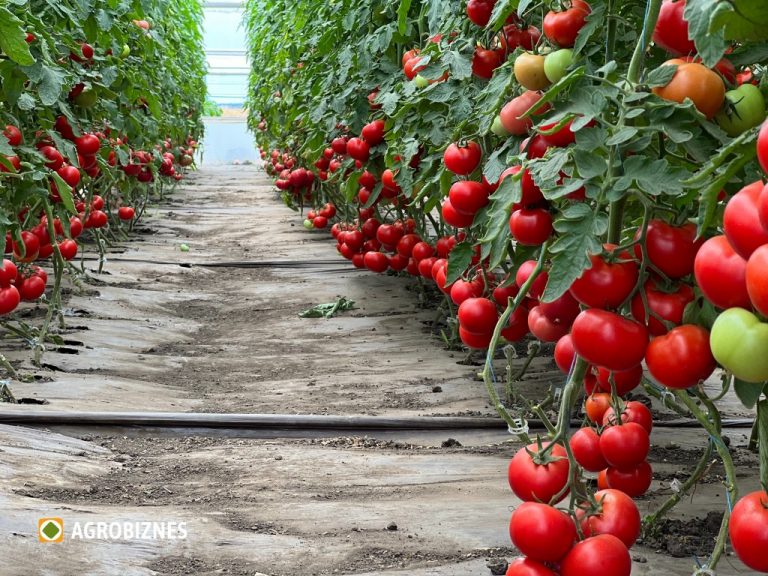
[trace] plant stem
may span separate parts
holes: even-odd
[[[757,420],[760,466],[760,479],[763,490],[768,494],[768,400],[761,400],[757,406],[758,415]]]
[[[736,484],[736,473],[733,461],[729,451],[722,438],[720,428],[720,415],[715,406],[701,392],[698,397],[707,408],[708,414],[704,413],[686,390],[679,390],[674,393],[680,402],[684,404],[710,435],[710,440],[714,445],[724,465],[726,476],[726,487],[729,505],[725,509],[723,519],[714,549],[705,567],[710,570],[714,570],[724,552],[727,539],[731,508],[738,499],[738,488]]]
[[[614,202],[612,202],[609,208],[609,224],[607,236],[607,243],[619,245],[621,239],[621,234],[623,227],[624,208],[626,203],[626,196]]]
[[[642,72],[645,53],[647,49],[657,22],[662,3],[662,0],[648,0],[644,24],[642,32],[635,49],[628,71],[627,78],[630,83],[635,84],[639,82]]]
[[[606,45],[606,54],[605,59],[606,63],[611,62],[614,58],[617,26],[618,22],[617,19],[613,17],[613,13],[615,6],[615,0],[608,0],[606,10],[608,22]]]

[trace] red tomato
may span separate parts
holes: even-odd
[[[519,306],[511,315],[505,327],[501,332],[502,337],[509,342],[517,342],[526,336],[529,332],[528,323],[528,319],[529,313],[528,309],[523,306]]]
[[[763,123],[763,124],[759,132],[757,143],[757,154],[759,162],[764,172],[768,175],[768,121]]]
[[[33,301],[38,299],[44,294],[46,286],[45,280],[39,276],[33,275],[22,280],[20,284],[17,279],[17,289],[22,300],[27,301]]]
[[[621,422],[626,423],[633,422],[641,425],[650,434],[653,427],[653,419],[651,411],[643,403],[636,401],[631,401],[625,403],[621,413]],[[617,421],[613,407],[609,407],[605,412],[600,422],[605,427],[616,425]]]
[[[653,39],[656,44],[668,52],[675,55],[684,55],[697,52],[693,40],[689,39],[689,32],[688,23],[684,18],[684,12],[686,4],[685,0],[664,0],[661,9],[656,26],[654,30]]]
[[[72,260],[77,254],[78,250],[78,243],[71,239],[67,239],[58,244],[59,250],[63,258],[68,261]]]
[[[12,125],[6,125],[3,131],[3,135],[7,138],[8,143],[11,147],[15,147],[21,145],[23,140],[21,132],[16,126]]]
[[[768,245],[764,245],[753,252],[747,263],[746,272],[746,280],[748,293],[753,306],[757,310],[764,316],[768,316]]]
[[[566,555],[573,546],[576,539],[576,531],[575,526],[570,516],[551,506],[536,502],[525,502],[513,512],[510,523],[510,537],[514,546],[528,558],[538,562],[557,562]]]
[[[602,367],[598,367],[597,378],[597,382],[601,391],[608,392],[612,392],[611,383],[612,378],[618,396],[624,396],[637,387],[641,382],[643,375],[643,371],[642,364],[625,371],[612,372]]]
[[[450,226],[457,228],[467,228],[473,225],[474,219],[474,215],[468,215],[457,211],[453,206],[449,198],[443,201],[441,213],[442,213],[442,219]]]
[[[402,271],[406,269],[408,265],[409,259],[398,254],[395,254],[388,257],[389,261],[389,268],[395,271]],[[445,275],[443,275],[443,284],[445,280]]]
[[[589,537],[604,534],[610,534],[620,539],[627,548],[631,548],[639,537],[641,530],[641,519],[639,511],[631,497],[616,489],[608,489],[597,492],[594,497],[600,507],[596,515],[585,517],[583,513],[579,515],[582,519],[581,528],[585,537]]]
[[[347,152],[347,143],[348,139],[345,137],[339,137],[332,140],[331,147],[334,152],[340,155],[345,155]]]
[[[3,259],[0,268],[0,287],[5,287],[11,284],[16,278],[18,274],[18,270],[15,264],[11,261],[7,259]]]
[[[481,183],[472,181],[459,181],[452,185],[449,192],[449,199],[452,207],[463,216],[474,216],[478,211],[489,203],[489,196],[487,188]]]
[[[696,257],[694,269],[696,282],[706,298],[717,307],[722,308],[742,307],[748,310],[751,306],[746,279],[747,261],[736,253],[726,237],[722,235],[711,238],[705,242]]]
[[[729,529],[730,540],[739,559],[750,568],[759,572],[768,572],[768,555],[765,551],[768,547],[768,494],[762,491],[757,491],[749,494],[740,499],[733,509]]]
[[[385,272],[389,266],[389,259],[384,253],[371,251],[364,254],[364,261],[365,267],[374,272],[379,273]]]
[[[567,48],[573,47],[579,32],[585,24],[586,18],[591,13],[591,8],[589,4],[582,0],[572,0],[570,8],[561,12],[549,11],[544,18],[543,25],[543,31],[545,36],[551,41],[562,47]]]
[[[406,234],[398,241],[397,246],[397,252],[401,255],[405,257],[410,258],[412,254],[414,247],[421,242],[421,238],[415,234]],[[349,244],[349,240],[345,240]]]
[[[77,150],[78,153],[84,156],[92,156],[98,153],[101,144],[99,138],[93,134],[85,134],[74,139]]]
[[[642,462],[636,467],[624,470],[611,467],[607,469],[605,475],[606,481],[610,488],[618,490],[633,498],[641,496],[647,492],[651,485],[653,472],[649,462]]]
[[[552,218],[548,210],[544,209],[524,209],[513,211],[509,221],[509,227],[512,235],[518,244],[525,246],[540,246],[551,236],[554,230]]]
[[[573,122],[573,118],[555,132],[550,134],[542,134],[551,145],[558,147],[566,147],[576,142],[576,138],[575,134],[571,129]],[[547,132],[554,129],[556,126],[555,122],[543,125],[538,129],[542,132]]]
[[[516,274],[516,283],[519,288],[522,288],[525,283],[533,272],[537,265],[537,262],[533,260],[529,260],[520,265]],[[546,287],[548,280],[548,274],[544,271],[538,276],[531,286],[528,295],[532,298],[540,298]]]
[[[447,169],[455,174],[467,176],[473,172],[479,166],[482,156],[482,150],[479,144],[473,141],[469,141],[463,146],[454,143],[449,145],[444,154],[444,162]]]
[[[460,326],[469,332],[476,334],[487,334],[493,332],[498,321],[499,315],[495,304],[490,300],[486,298],[471,298],[464,301],[460,306],[458,312],[458,318]]]
[[[469,19],[476,25],[480,27],[484,27],[489,23],[495,2],[495,0],[470,0],[467,4],[466,12]]]
[[[528,502],[558,503],[567,495],[567,485],[569,473],[569,464],[565,449],[560,444],[556,445],[544,456],[539,456],[539,444],[533,443],[519,450],[510,462],[508,470],[508,478],[511,489],[521,499]],[[546,448],[550,444],[545,442],[541,447]]]
[[[519,292],[519,287],[513,283],[509,285],[496,287],[493,291],[493,298],[499,306],[505,309],[508,307],[509,300],[515,298]]]
[[[521,29],[517,23],[504,25],[500,39],[500,43],[502,47],[507,53],[511,53],[519,47],[521,47],[528,51],[532,51],[539,41],[541,34],[538,28],[531,26]]]
[[[648,311],[646,310],[642,295],[639,293],[634,296],[631,305],[632,314],[635,319],[647,325],[652,336],[657,336],[666,334],[668,330],[661,320],[650,314],[652,313],[664,320],[675,325],[680,325],[683,320],[684,312],[688,304],[694,301],[695,297],[692,287],[682,283],[672,292],[663,292],[652,280],[645,284],[644,290]],[[646,323],[646,313],[648,318]]]
[[[17,308],[20,302],[20,295],[16,287],[12,285],[11,285],[0,288],[0,315],[8,314]]]
[[[469,332],[460,326],[459,329],[459,335],[461,340],[467,347],[475,349],[487,349],[492,339],[492,333],[484,334],[477,334]]]
[[[575,545],[563,560],[560,566],[560,576],[585,576],[589,575],[610,576],[630,576],[632,567],[632,560],[628,549],[621,540],[610,534],[602,534],[584,540]]]
[[[748,259],[755,250],[768,242],[768,230],[764,229],[760,220],[758,206],[758,201],[764,186],[763,181],[757,181],[745,187],[731,198],[726,206],[723,218],[723,227],[725,234],[734,250],[744,259]]]
[[[619,261],[610,264],[602,255],[594,255],[590,257],[591,267],[583,272],[580,278],[573,283],[570,289],[571,294],[581,303],[592,308],[617,308],[628,298],[637,285],[639,274],[639,269],[637,264],[627,252],[618,255]],[[607,243],[604,248],[613,256],[616,246]]]
[[[352,158],[361,162],[367,162],[370,156],[370,147],[368,143],[360,138],[352,138],[347,142],[346,149],[348,155]]]
[[[364,126],[361,132],[362,137],[369,145],[374,146],[381,144],[384,140],[385,128],[385,124],[384,120],[378,119]]]
[[[565,374],[569,374],[576,354],[575,351],[570,334],[566,334],[557,341],[554,352],[554,360],[559,369]]]
[[[709,332],[700,326],[688,324],[674,328],[668,334],[654,338],[648,346],[645,360],[650,373],[659,383],[669,388],[678,389],[683,389],[692,387],[711,376],[716,367],[716,362],[711,352]]]
[[[634,468],[646,459],[650,448],[650,441],[648,431],[639,424],[632,422],[609,427],[603,431],[600,437],[600,449],[607,462],[613,467],[624,469]]]
[[[543,342],[556,342],[566,335],[569,331],[570,326],[566,324],[558,324],[549,319],[541,310],[541,306],[536,306],[530,309],[528,316],[528,327],[531,333],[538,339]]]
[[[506,576],[558,576],[544,565],[528,558],[515,558],[508,566]]]
[[[581,311],[580,307],[578,303],[569,292],[565,292],[561,297],[551,302],[543,302],[540,304],[541,312],[553,322],[570,326]]]
[[[644,357],[648,342],[648,332],[646,328],[637,322],[627,319],[613,313],[597,309],[590,309],[582,312],[575,320],[571,330],[574,346],[578,354],[588,362],[597,366],[601,366],[613,371],[622,371],[631,369],[641,363]]]
[[[651,263],[669,278],[676,279],[692,274],[696,255],[703,243],[703,239],[696,240],[697,232],[696,227],[692,222],[679,227],[673,226],[661,220],[651,220],[647,230],[646,240],[647,254]],[[634,250],[637,257],[642,259],[642,252],[640,246],[636,245]],[[635,236],[636,240],[640,238],[641,231],[639,229]]]
[[[482,280],[477,279],[471,282],[460,279],[453,283],[450,292],[451,299],[456,305],[461,306],[462,303],[471,298],[478,298],[483,294],[484,286]]]
[[[433,247],[429,243],[425,242],[420,242],[415,244],[411,252],[411,256],[417,261],[420,261],[433,256],[435,252]]]
[[[479,47],[476,47],[472,61],[472,71],[475,76],[485,79],[489,79],[493,76],[495,69],[503,64],[506,53],[503,49],[499,50],[490,50]]]
[[[592,472],[598,472],[607,468],[608,464],[602,454],[599,444],[599,436],[595,430],[587,427],[579,430],[572,436],[569,443],[575,459],[585,470]]]
[[[21,234],[22,241],[24,245],[24,254],[22,257],[22,249],[15,241],[13,244],[13,251],[14,257],[17,262],[28,263],[33,261],[37,258],[40,247],[40,240],[35,234],[29,231],[23,231]]]

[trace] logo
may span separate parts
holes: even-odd
[[[63,541],[64,537],[64,523],[63,519],[55,517],[48,518],[40,518],[38,521],[38,533],[39,541],[43,543],[59,543]]]

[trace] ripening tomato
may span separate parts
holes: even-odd
[[[673,55],[684,55],[697,52],[694,41],[689,38],[689,28],[688,23],[684,18],[684,12],[686,4],[685,0],[663,0],[657,23],[653,35],[654,43]]]
[[[529,26],[521,29],[519,23],[513,23],[504,25],[500,39],[501,46],[509,55],[519,47],[529,51],[533,50],[538,43],[541,36],[539,29],[534,26]]]
[[[538,102],[542,97],[541,93],[533,91],[527,91],[508,102],[502,109],[499,116],[502,125],[507,132],[514,135],[525,135],[533,126],[533,120],[529,117],[521,117]],[[546,104],[535,110],[535,114],[543,114],[549,109],[549,105]]]
[[[641,517],[636,504],[627,494],[615,489],[609,489],[596,492],[594,498],[598,504],[597,514],[584,517],[584,513],[580,510],[577,514],[580,519],[581,529],[586,538],[602,534],[610,534],[620,539],[627,548],[631,548],[640,536],[641,528]]]
[[[765,551],[768,547],[768,494],[763,491],[757,491],[744,496],[737,502],[732,511],[729,532],[731,543],[739,559],[750,568],[759,572],[768,572],[768,555]]]
[[[646,460],[634,468],[624,469],[618,469],[610,466],[605,472],[605,480],[610,488],[621,491],[633,498],[641,496],[645,494],[651,486],[653,473],[651,465]]]
[[[533,91],[541,90],[548,87],[551,83],[545,73],[545,56],[526,52],[524,52],[515,59],[514,66],[514,74],[519,84],[528,90]]]
[[[649,261],[669,278],[678,279],[687,276],[693,272],[695,258],[698,251],[703,243],[703,239],[697,240],[697,229],[693,223],[688,223],[682,226],[673,226],[661,220],[654,219],[649,222],[646,237],[647,254]],[[642,250],[638,244],[634,248],[637,259],[642,259]],[[635,236],[636,241],[640,238],[642,230],[638,230]]]
[[[571,438],[569,443],[575,459],[585,470],[592,472],[598,472],[607,468],[608,464],[602,454],[599,444],[599,436],[593,428],[588,427],[579,429]]]
[[[666,100],[683,103],[686,98],[692,100],[696,108],[710,120],[722,107],[725,100],[725,85],[722,78],[715,72],[699,63],[689,63],[674,60],[665,63],[671,65],[678,65],[674,76],[666,86],[653,88],[653,93]]]
[[[678,325],[682,323],[685,310],[688,304],[694,301],[695,297],[693,289],[686,284],[681,284],[673,291],[668,292],[662,291],[654,281],[650,280],[644,285],[645,304],[643,300],[643,296],[639,293],[633,297],[631,305],[632,314],[635,319],[647,325],[652,336],[659,336],[667,333],[668,329],[662,321],[654,315],[674,325]],[[647,304],[648,309],[646,310],[645,303]]]
[[[597,366],[601,366],[613,371],[629,370],[642,362],[648,343],[648,331],[643,325],[608,311],[597,309],[591,309],[581,312],[574,322],[571,330],[574,346],[578,354],[588,362]]]
[[[634,468],[647,458],[650,447],[650,441],[648,431],[639,424],[632,422],[609,427],[604,430],[600,437],[600,449],[607,462],[613,467],[621,469]]]
[[[611,406],[611,396],[609,393],[601,392],[594,392],[589,394],[585,400],[584,409],[589,420],[597,424],[601,424],[603,422],[604,416]]]
[[[762,225],[760,220],[759,201],[764,185],[761,179],[744,187],[728,201],[723,218],[723,226],[724,232],[734,250],[744,259],[748,259],[755,250],[768,242],[768,231]]]
[[[444,162],[447,169],[455,174],[466,176],[475,171],[479,165],[482,157],[482,150],[479,144],[473,141],[469,141],[464,145],[454,143],[449,145],[444,154]]]
[[[591,267],[583,272],[580,278],[572,284],[570,291],[577,301],[592,308],[615,308],[621,305],[630,295],[637,285],[639,274],[639,269],[637,264],[626,251],[616,256],[618,261],[612,263],[608,261],[601,255],[594,255],[590,256]],[[614,256],[616,245],[607,244],[603,246],[610,255]]]
[[[521,499],[528,502],[558,503],[567,495],[567,486],[570,467],[565,449],[562,445],[556,444],[547,454],[540,454],[538,443],[534,443],[518,450],[510,462],[508,470],[508,478],[511,489]],[[544,442],[541,447],[545,449],[549,446],[549,442]]]
[[[696,256],[694,269],[696,282],[706,298],[717,307],[726,309],[736,307],[749,309],[751,305],[746,280],[746,272],[747,262],[733,248],[725,236],[721,234],[706,241]]]
[[[548,210],[544,209],[528,209],[524,208],[513,212],[510,217],[509,224],[510,232],[518,244],[525,246],[540,246],[551,236],[554,230],[552,217]]]
[[[571,518],[565,513],[551,506],[536,502],[525,502],[513,512],[510,523],[510,537],[514,546],[528,558],[538,562],[557,562],[567,554],[576,540],[576,528]]]
[[[590,5],[586,2],[582,0],[572,0],[570,8],[561,12],[549,11],[544,18],[543,25],[544,35],[551,41],[564,48],[569,48],[573,47],[579,32],[584,27],[587,17],[591,11]]]
[[[710,341],[712,353],[721,366],[733,373],[736,377],[744,381],[761,385],[768,380],[768,357],[764,352],[768,347],[768,324],[764,323],[755,315],[749,311],[741,308],[730,308],[719,315],[712,327]]]
[[[710,347],[710,335],[708,331],[700,326],[687,324],[672,329],[668,334],[654,338],[650,343],[646,352],[646,364],[651,374],[657,382],[669,388],[678,389],[683,389],[692,387],[711,376],[717,366]]]

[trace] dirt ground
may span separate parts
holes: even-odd
[[[307,435],[63,427],[49,430],[0,425],[0,532],[5,544],[0,575],[325,575],[465,576],[492,573],[486,565],[513,557],[506,528],[515,499],[506,483],[506,464],[517,447],[503,431]],[[14,396],[48,403],[43,405],[0,405],[0,410],[157,411],[352,415],[491,415],[484,391],[464,353],[448,350],[430,333],[436,310],[422,305],[413,281],[356,271],[339,258],[326,234],[305,232],[298,216],[279,203],[263,175],[251,166],[203,169],[141,225],[137,239],[110,255],[106,271],[68,299],[66,346],[46,354],[44,370],[34,369],[23,346],[6,344],[4,353],[27,378],[11,385]],[[706,555],[720,519],[707,513],[722,510],[724,494],[720,465],[713,465],[704,483],[680,505],[662,531],[634,549],[634,575],[690,575],[696,556]],[[186,521],[189,535],[185,541],[71,541],[43,545],[36,540],[37,518],[53,516],[75,521]],[[654,487],[640,503],[645,510],[658,506],[694,465],[703,441],[695,431],[659,429],[653,435]],[[756,488],[756,458],[745,450],[748,430],[734,429],[730,435],[745,490]],[[356,309],[328,319],[299,319],[298,312],[341,296],[356,301]],[[522,386],[541,389],[560,376],[549,359],[537,360]],[[179,265],[234,261],[281,261],[295,264],[245,268],[209,268]],[[718,575],[750,574],[731,554],[721,564]],[[729,416],[745,415],[732,398],[725,403]]]

